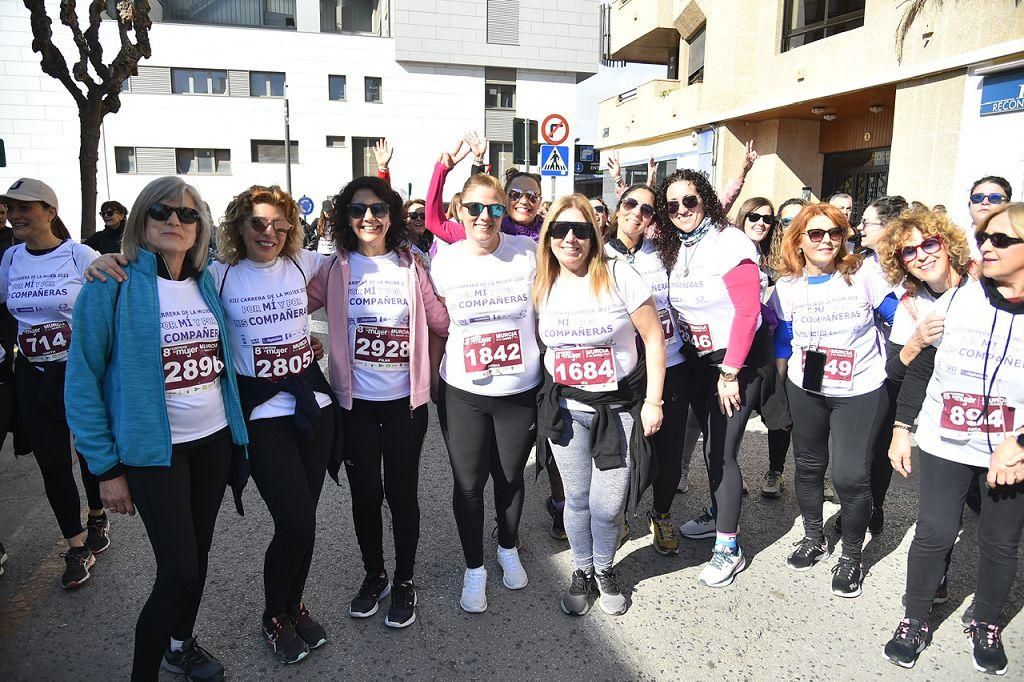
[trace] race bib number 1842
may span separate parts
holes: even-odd
[[[472,379],[484,378],[500,375],[519,374],[525,371],[520,334],[518,329],[467,336],[464,340],[464,366],[466,375]]]

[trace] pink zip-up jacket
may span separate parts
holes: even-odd
[[[309,314],[326,307],[329,335],[329,379],[341,407],[349,411],[352,406],[352,374],[348,327],[348,300],[350,268],[348,252],[341,250],[327,260],[309,283],[307,290]],[[449,318],[446,308],[437,297],[428,275],[419,262],[405,250],[396,252],[408,274],[408,296],[410,311],[410,408],[414,409],[425,404],[430,398],[431,367],[429,353],[429,331],[446,338],[448,334]]]

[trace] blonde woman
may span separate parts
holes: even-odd
[[[564,613],[583,616],[590,608],[589,597],[598,592],[600,608],[613,616],[625,612],[626,606],[613,567],[627,501],[635,504],[648,483],[652,449],[648,438],[661,429],[665,367],[664,334],[649,286],[628,263],[605,259],[600,224],[587,198],[577,193],[554,201],[540,235],[533,299],[538,312],[538,335],[545,347],[543,381],[538,400],[538,454],[545,451],[543,439],[547,440],[561,473],[566,495],[564,522],[576,568],[560,604]],[[637,334],[643,342],[645,354],[638,353]]]

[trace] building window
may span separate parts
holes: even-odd
[[[227,175],[231,173],[230,156],[230,150],[226,149],[192,148],[177,148],[175,152],[176,160],[176,173],[182,175],[193,174],[216,175]]]
[[[274,72],[250,72],[250,96],[255,97],[285,97],[285,74]]]
[[[516,86],[508,84],[486,83],[485,108],[492,109],[500,109],[515,110]]]
[[[373,146],[381,137],[353,137],[351,142],[352,144],[352,169],[353,177],[368,176],[377,176],[378,168],[373,150]]]
[[[320,0],[321,14],[321,32],[329,32],[352,33],[379,36],[388,36],[387,13],[388,0]]]
[[[688,41],[687,83],[690,85],[703,82],[704,70],[705,43],[706,29],[706,24]]]
[[[291,29],[295,29],[295,0],[171,0],[160,3],[163,22],[179,23]],[[108,0],[107,15],[115,20],[119,13],[113,0]]]
[[[135,174],[137,171],[136,166],[135,147],[115,147],[115,172],[119,174]]]
[[[346,136],[326,135],[326,147],[331,148],[344,148],[346,145]]]
[[[253,163],[285,163],[285,145],[283,140],[251,140],[251,158]],[[290,161],[293,163],[299,163],[299,142],[294,140],[290,142]]]
[[[329,75],[329,99],[333,101],[342,101],[346,100],[346,76],[342,75]]]
[[[171,68],[171,76],[172,94],[204,94],[223,95],[227,94],[227,71],[223,70],[193,69]]]
[[[490,173],[497,177],[504,177],[505,172],[513,166],[513,143],[505,142],[489,142],[489,157],[488,161],[491,167]]]
[[[785,0],[784,7],[782,51],[787,51],[833,35],[864,26],[865,0]]]
[[[365,77],[364,82],[364,96],[366,102],[377,103],[382,102],[382,78],[378,77]]]

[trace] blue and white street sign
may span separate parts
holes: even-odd
[[[541,151],[541,176],[555,176],[564,177],[569,175],[568,161],[569,157],[568,146],[542,145],[540,149]]]
[[[985,76],[983,84],[980,111],[981,116],[1024,111],[1024,69],[1006,72]]]
[[[311,198],[304,195],[299,199],[297,203],[304,216],[308,216],[313,212],[314,208],[314,204]]]

